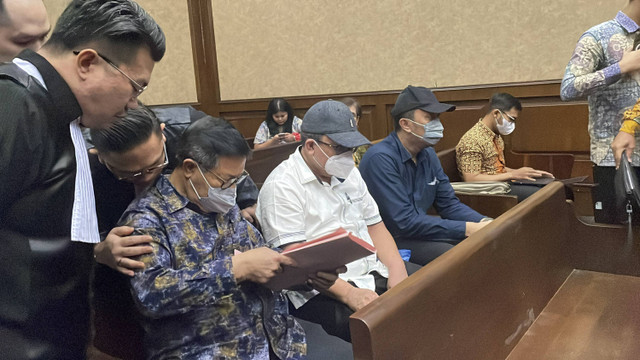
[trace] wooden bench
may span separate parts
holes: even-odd
[[[523,338],[537,349],[554,349],[556,359],[578,359],[571,351],[588,349],[598,332],[589,333],[581,326],[555,329],[546,321],[557,309],[568,301],[561,299],[560,306],[550,302],[566,280],[570,287],[572,270],[577,269],[631,276],[631,281],[615,278],[634,292],[640,273],[640,258],[638,229],[632,242],[627,240],[627,230],[623,227],[587,225],[577,220],[571,203],[565,200],[564,186],[559,183],[551,183],[405,280],[353,315],[350,320],[355,359],[505,359],[520,346],[529,351],[530,346],[520,342]],[[610,322],[601,324],[609,327],[610,340],[598,342],[606,354],[621,354],[625,358],[640,358],[636,338],[627,338],[628,326],[633,326],[631,334],[638,334],[638,300],[623,303],[619,301],[610,303],[629,316],[629,320],[618,324]],[[581,298],[590,294],[588,286],[583,286],[582,293],[563,295]],[[568,347],[556,346],[555,340],[573,344]],[[572,316],[572,308],[566,308],[560,316]],[[542,329],[555,333],[539,334],[535,329]],[[551,359],[543,351],[537,359]],[[515,353],[510,359],[521,359]],[[548,313],[542,312],[549,304]]]
[[[272,170],[276,167],[283,161],[287,159],[300,144],[299,142],[281,144],[258,150],[253,150],[252,157],[246,163],[245,168],[257,186],[259,188],[260,188]]]
[[[514,195],[506,195],[469,194],[455,193],[460,201],[478,212],[489,217],[496,218],[517,204],[517,197]],[[458,171],[456,163],[456,156],[455,147],[437,152],[437,154],[444,172],[451,182],[459,182],[463,181]]]

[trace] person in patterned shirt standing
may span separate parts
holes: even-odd
[[[631,107],[640,97],[640,51],[637,50],[640,43],[640,0],[629,0],[628,4],[613,19],[595,26],[588,30],[580,37],[573,54],[566,68],[561,87],[561,98],[566,101],[588,98],[589,114],[589,127],[591,160],[594,164],[593,171],[594,182],[600,184],[594,190],[593,195],[595,202],[601,204],[601,208],[596,207],[594,213],[596,222],[616,223],[615,200],[612,195],[613,181],[616,163],[611,145],[617,135],[615,153],[620,155],[624,148],[631,149],[629,138],[633,136],[620,130],[624,111]],[[640,166],[640,149],[635,149],[630,157],[634,167]]]
[[[178,147],[177,158],[180,165],[169,175],[163,175],[128,207],[121,220],[121,225],[134,226],[136,234],[146,234],[152,237],[153,252],[139,257],[145,264],[145,269],[136,273],[131,282],[132,292],[143,317],[142,323],[145,330],[145,345],[149,358],[222,359],[304,359],[307,347],[303,329],[288,313],[286,298],[279,292],[274,292],[261,285],[282,269],[282,265],[293,265],[290,259],[269,248],[260,233],[242,217],[235,201],[236,184],[247,176],[244,166],[250,149],[242,136],[235,128],[212,126],[212,118],[204,118],[193,123],[185,132]],[[333,274],[318,273],[319,278],[313,277],[309,284],[321,288],[331,286],[337,277]]]
[[[533,180],[542,177],[554,177],[550,173],[528,167],[513,169],[506,166],[504,155],[504,142],[501,135],[509,135],[515,130],[517,118],[522,110],[520,101],[508,93],[496,93],[491,97],[488,112],[469,130],[462,136],[456,147],[456,157],[458,170],[465,182],[481,181]],[[522,201],[540,188],[533,186],[510,184],[512,194],[518,196],[518,200]]]

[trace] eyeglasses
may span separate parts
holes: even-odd
[[[337,155],[348,151],[352,151],[354,149],[352,148],[346,147],[339,145],[330,144],[319,140],[317,140],[317,142],[325,145],[328,146],[334,150]]]
[[[121,176],[117,175],[115,171],[105,162],[105,164],[110,171],[115,175],[118,180],[125,181],[134,181],[139,178],[143,176],[164,168],[168,165],[169,161],[168,156],[166,149],[166,144],[163,145],[164,162],[160,164],[152,166],[137,172],[125,176]]]
[[[134,97],[139,97],[147,88],[147,86],[143,86],[141,85],[122,70],[113,62],[108,58],[100,53],[96,51],[97,55],[101,57],[102,59],[119,72],[129,80],[134,90]],[[73,51],[74,54],[77,55],[81,52],[78,51]]]
[[[511,122],[515,123],[517,121],[517,117],[514,117],[504,112],[505,111],[500,110],[500,112],[506,116]]]
[[[211,170],[207,170],[209,172],[218,178],[222,183],[223,184],[219,187],[224,190],[229,188],[235,184],[239,183],[246,179],[246,177],[250,174],[245,170],[243,170],[243,172],[240,176],[236,177],[228,178],[230,179],[225,180],[217,174]]]

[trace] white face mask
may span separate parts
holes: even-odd
[[[498,124],[497,118],[496,121],[495,119],[498,132],[502,135],[508,135],[512,133],[515,129],[515,123],[510,121],[506,119],[504,115],[501,112],[502,120],[502,124]]]
[[[324,167],[325,171],[330,175],[334,176],[337,178],[346,179],[350,173],[355,167],[352,153],[350,151],[346,151],[340,154],[329,157],[322,149],[316,141],[317,146],[321,151],[328,159]],[[319,165],[320,165],[317,161],[314,156],[314,161]]]
[[[207,197],[200,197],[190,178],[189,181],[204,211],[209,212],[213,212],[221,214],[226,214],[236,204],[236,187],[230,187],[226,189],[212,187],[208,182],[198,164],[197,166],[203,178],[209,187]]]

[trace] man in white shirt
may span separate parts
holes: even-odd
[[[261,189],[256,212],[266,240],[273,245],[283,248],[328,234],[341,227],[375,246],[378,253],[346,265],[348,269],[327,292],[307,291],[288,292],[291,313],[297,317],[321,324],[328,333],[350,341],[348,317],[375,299],[378,295],[407,277],[407,271],[393,239],[381,219],[377,206],[353,162],[352,149],[370,142],[357,131],[355,119],[347,106],[337,101],[327,100],[313,105],[305,115],[302,124],[302,145],[270,174]],[[408,264],[409,273],[419,269],[418,265]]]

